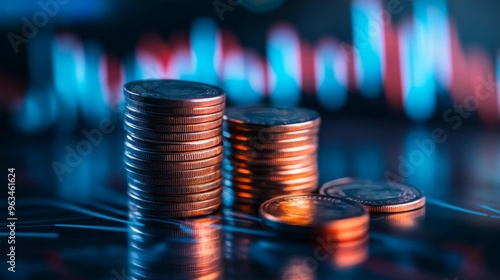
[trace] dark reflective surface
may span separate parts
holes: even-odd
[[[320,137],[319,165],[321,183],[337,178],[348,176],[380,180],[393,177],[423,189],[429,198],[426,207],[417,211],[391,215],[371,215],[369,239],[342,244],[314,237],[308,242],[289,239],[285,236],[277,236],[262,228],[255,208],[243,205],[224,207],[217,213],[208,217],[180,220],[146,220],[130,217],[126,211],[126,182],[122,165],[123,135],[120,120],[114,120],[115,130],[109,133],[86,154],[75,156],[71,150],[77,150],[87,138],[80,132],[70,137],[56,134],[31,136],[17,135],[2,138],[3,168],[16,167],[16,234],[16,274],[8,272],[6,263],[7,241],[3,230],[0,246],[2,253],[0,279],[132,279],[211,279],[216,277],[232,279],[500,279],[500,240],[500,134],[496,131],[463,126],[455,131],[444,129],[448,135],[446,141],[432,145],[427,140],[439,124],[417,127],[393,121],[361,120],[344,120],[324,116]],[[60,182],[53,167],[55,161],[65,166]],[[2,210],[1,226],[5,229],[6,211]]]

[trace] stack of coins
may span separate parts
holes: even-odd
[[[131,217],[128,229],[128,240],[129,244],[128,257],[129,273],[130,279],[222,279],[223,275],[221,227],[219,223],[220,216],[210,216],[166,222],[156,220],[135,218]]]
[[[222,119],[225,107],[225,92],[220,88],[200,83],[169,80],[142,80],[128,83],[124,86],[124,94],[126,98],[126,106],[124,116],[124,127],[127,133],[125,141],[124,164],[127,171],[129,210],[139,215],[158,217],[190,217],[208,214],[218,209],[221,203],[222,181],[221,175],[222,147]]]
[[[287,109],[252,107],[245,108],[233,108],[227,109],[224,118],[223,140],[224,144],[224,160],[223,164],[224,178],[223,184],[224,188],[223,197],[225,205],[237,203],[259,204],[267,199],[281,195],[310,193],[316,191],[318,182],[317,160],[318,136],[320,118],[317,112],[307,109]]]

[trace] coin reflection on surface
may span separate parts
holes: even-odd
[[[376,224],[382,224],[401,229],[412,229],[418,226],[425,217],[426,209],[427,208],[423,207],[416,210],[405,212],[390,214],[371,214],[371,221]]]
[[[259,237],[251,233],[250,231],[261,230],[261,227],[259,223],[256,219],[258,215],[258,210],[252,205],[237,203],[230,206],[224,206],[222,209],[224,220],[224,225],[238,230],[224,230],[224,240],[223,244],[225,268],[225,277],[228,279],[238,279],[241,275],[245,275],[246,279],[251,279],[253,275],[257,272],[255,268],[252,264],[250,255],[251,247]]]
[[[221,240],[220,217],[214,216],[177,220],[160,220],[146,219],[131,215],[129,227],[129,252],[128,256],[129,272],[132,279],[218,279],[223,278]]]

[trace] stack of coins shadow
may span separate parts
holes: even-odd
[[[222,240],[221,235],[220,216],[211,215],[206,217],[196,218],[188,218],[180,220],[158,220],[135,218],[131,217],[128,228],[128,276],[132,279],[222,279],[224,272],[222,254]]]
[[[127,174],[129,205],[129,210],[138,215],[154,217],[190,217],[208,214],[218,209],[221,203],[222,181],[221,165],[222,159],[222,119],[225,107],[225,94],[222,89],[201,83],[169,80],[143,80],[127,83],[124,87],[124,94],[126,98],[126,106],[124,116],[124,127],[127,133],[125,141],[124,164]]]
[[[237,203],[259,204],[267,199],[281,195],[312,193],[317,189],[318,179],[317,157],[318,141],[317,135],[320,123],[320,117],[317,112],[307,109],[286,109],[255,107],[248,107],[244,108],[227,108],[224,118],[223,136],[224,150],[224,160],[223,164],[224,180],[223,200],[226,205]]]

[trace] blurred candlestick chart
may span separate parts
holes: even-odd
[[[500,103],[498,85],[500,58],[493,46],[484,47],[480,42],[464,46],[450,10],[451,3],[444,0],[385,1],[377,0],[353,0],[344,5],[347,22],[343,28],[350,38],[341,38],[332,32],[326,32],[311,39],[307,31],[307,20],[294,21],[292,17],[278,16],[259,34],[265,46],[259,49],[251,46],[256,33],[246,38],[235,32],[219,16],[217,6],[190,20],[187,28],[163,33],[148,27],[133,31],[138,40],[119,56],[98,39],[82,37],[77,28],[53,28],[49,26],[26,43],[27,78],[0,72],[0,84],[4,90],[2,102],[14,125],[23,131],[34,132],[56,126],[64,130],[72,130],[81,119],[86,123],[97,123],[103,118],[120,112],[123,100],[122,85],[130,80],[159,78],[193,80],[219,85],[227,91],[229,104],[246,105],[268,102],[275,106],[293,107],[303,103],[306,98],[312,99],[326,111],[344,111],[348,103],[358,99],[382,111],[388,109],[419,123],[437,117],[451,121],[465,111],[474,112],[485,125],[497,124],[500,117]],[[324,1],[304,1],[300,3],[278,3],[257,16],[264,17],[270,13],[286,13],[287,5],[316,5],[318,19],[307,19],[328,24],[328,9],[320,7]],[[87,12],[95,17],[108,17],[117,2],[111,1],[105,7],[97,1],[88,1]],[[226,11],[223,18],[237,17],[236,9],[255,11],[243,5]],[[63,19],[71,4],[58,8]],[[174,21],[167,16],[157,20]]]

